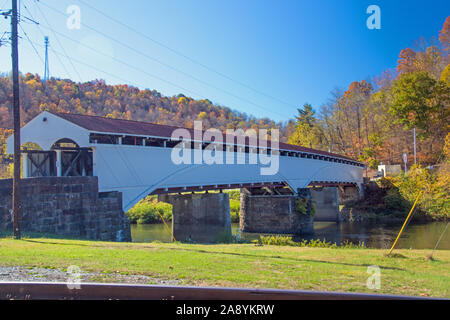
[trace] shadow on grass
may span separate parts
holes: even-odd
[[[205,254],[212,254],[223,255],[238,256],[250,258],[269,259],[277,259],[286,261],[301,262],[319,263],[323,264],[340,265],[356,267],[368,267],[374,264],[358,264],[342,262],[335,262],[322,260],[304,259],[287,257],[283,257],[278,255],[261,255],[245,253],[229,252],[211,251],[200,249],[181,248],[165,247],[164,249],[178,251],[182,251],[195,252]],[[23,241],[34,243],[56,245],[75,246],[79,246],[100,248],[104,248],[106,245],[87,244],[83,244],[79,243],[75,244],[69,243],[61,243],[44,241],[40,241],[37,239],[23,239]],[[378,266],[382,269],[388,270],[407,271],[409,270],[395,267],[382,266]],[[134,249],[141,249],[150,248],[155,249],[155,246],[141,245],[138,247],[134,247]],[[131,246],[124,245],[125,248],[130,248]],[[87,240],[85,239],[75,239],[78,240]],[[110,242],[113,244],[116,242]],[[117,249],[121,249],[119,246]],[[340,250],[338,249],[332,249],[335,250]]]
[[[87,244],[80,244],[60,243],[44,241],[39,241],[39,239],[65,240],[80,241],[94,241],[89,239],[80,237],[75,237],[59,235],[41,233],[29,232],[23,232],[20,241],[44,244],[64,245],[73,246],[94,246]],[[2,231],[4,232],[0,232],[0,239],[9,239],[14,240],[13,232],[6,232]]]
[[[374,264],[356,264],[341,262],[336,262],[320,260],[304,259],[286,257],[271,255],[259,255],[243,253],[227,252],[208,251],[199,249],[177,248],[167,248],[165,249],[175,250],[192,251],[202,253],[232,255],[248,257],[259,258],[264,258],[277,259],[293,261],[298,262],[310,262],[328,264],[340,265],[360,267],[368,267]],[[404,271],[408,271],[405,269],[395,267],[379,266],[382,269],[391,270]]]
[[[76,237],[64,235],[59,235],[43,233],[35,232],[22,232],[21,235],[22,239],[21,240],[30,238],[43,239],[48,239],[69,240],[87,240],[89,239],[78,237]],[[0,234],[0,239],[5,238],[14,238],[14,236],[12,232],[8,231],[1,231]]]

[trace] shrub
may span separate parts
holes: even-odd
[[[262,244],[267,245],[288,246],[298,246],[298,243],[297,243],[293,241],[291,236],[271,235],[269,236],[260,236],[260,238],[259,242]]]
[[[225,192],[229,194],[230,201],[231,200],[233,200],[241,202],[240,201],[240,191],[238,190],[229,190],[231,191],[227,191]]]
[[[415,216],[421,216],[422,218],[438,220],[446,220],[450,219],[450,167],[449,156],[440,166],[438,170],[435,170],[418,166],[412,166],[406,174],[402,173],[397,176],[383,178],[378,181],[379,190],[373,191],[364,199],[355,204],[356,207],[360,207],[367,212],[374,212],[378,214],[390,215],[392,214],[396,215],[408,213],[420,192],[423,191],[422,195],[417,204]],[[370,203],[370,207],[364,205],[372,196],[377,203]],[[450,137],[448,142],[450,145]]]
[[[143,224],[147,224],[162,223],[161,215],[166,221],[172,220],[172,206],[169,204],[157,201],[155,197],[148,197],[142,200],[126,213],[131,223]]]
[[[315,206],[312,200],[308,198],[297,198],[296,203],[296,212],[300,213],[301,214],[306,215],[308,210],[308,206],[310,206],[310,215],[313,216],[315,215],[316,209],[315,211]]]
[[[420,212],[434,219],[450,219],[450,207],[449,184],[448,186],[450,172],[448,170],[448,159],[438,172],[433,172],[426,168],[422,168],[419,166],[413,166],[407,174],[403,174],[391,179],[394,186],[398,191],[398,197],[404,200],[403,210],[407,211],[413,204],[422,189],[423,193],[417,205]],[[387,195],[392,197],[392,193],[388,191]]]
[[[257,239],[251,242],[264,245],[289,246],[301,247],[320,248],[365,248],[364,242],[359,242],[357,245],[347,241],[343,241],[340,246],[335,243],[328,242],[324,240],[318,239],[307,240],[303,240],[300,242],[295,242],[291,236],[272,235],[268,236],[260,236],[259,242]]]
[[[397,212],[403,212],[407,211],[409,206],[409,202],[406,199],[405,200],[397,189],[388,189],[385,196],[384,197],[384,208],[390,212],[394,213]]]
[[[230,190],[225,193],[229,194],[230,202],[230,209],[231,223],[235,223],[239,222],[240,202],[240,190]]]
[[[230,199],[230,210],[231,222],[234,223],[239,222],[240,203],[241,202],[233,199]]]

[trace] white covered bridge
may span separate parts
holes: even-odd
[[[360,188],[362,181],[363,164],[343,156],[316,150],[280,143],[277,150],[268,146],[253,150],[247,139],[243,145],[236,140],[231,143],[223,142],[223,157],[241,157],[241,163],[231,162],[207,164],[203,162],[177,163],[172,159],[173,148],[180,144],[180,137],[174,138],[173,134],[177,127],[140,122],[84,115],[53,113],[44,111],[24,126],[21,130],[21,143],[36,143],[42,151],[24,151],[23,162],[24,177],[52,175],[61,176],[93,175],[98,177],[100,192],[119,191],[123,193],[123,208],[125,212],[148,194],[174,193],[189,191],[267,186],[287,186],[295,193],[300,189],[313,185],[321,186],[353,185]],[[269,155],[278,155],[275,164],[275,157],[271,158],[272,163],[258,161],[252,164],[248,161],[252,153],[265,152]],[[196,140],[192,133],[193,149],[203,149],[215,141]],[[271,173],[265,175],[261,169],[276,165],[279,166]],[[8,139],[8,152],[12,154],[13,136]]]
[[[219,131],[187,129],[141,122],[84,115],[52,113],[45,111],[38,115],[21,129],[24,178],[54,176],[58,177],[83,176],[98,176],[98,192],[122,192],[122,210],[127,211],[149,194],[159,194],[162,201],[173,203],[173,233],[177,240],[212,241],[220,234],[231,234],[228,193],[194,193],[198,191],[241,188],[240,230],[254,232],[299,233],[312,231],[312,213],[328,221],[339,221],[338,187],[345,193],[349,190],[354,193],[362,188],[364,164],[339,155],[292,145],[268,141],[246,133],[221,136]],[[7,139],[8,152],[13,153],[13,135]],[[30,149],[30,142],[38,146]]]

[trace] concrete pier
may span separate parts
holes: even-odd
[[[294,195],[264,195],[252,194],[242,188],[241,193],[240,224],[240,229],[245,232],[264,233],[295,234],[308,234],[313,233],[313,221],[310,212],[310,206],[306,205],[305,212],[298,212],[297,201],[301,200],[307,203],[310,198],[309,192],[307,190],[298,196]]]
[[[173,218],[172,229],[174,237],[178,241],[186,242],[213,243],[231,240],[231,224],[229,200],[229,195],[225,193],[205,193],[203,194],[162,195],[158,196],[159,201],[167,202],[173,205]]]
[[[315,208],[314,221],[341,222],[339,207],[339,192],[337,187],[322,187],[324,188],[311,189],[311,195]]]

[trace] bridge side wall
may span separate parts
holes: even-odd
[[[308,158],[285,156],[279,156],[279,172],[273,175],[261,175],[262,169],[269,166],[261,164],[248,164],[248,154],[244,154],[246,164],[200,164],[175,164],[171,159],[173,149],[169,148],[127,145],[91,144],[87,146],[94,148],[94,175],[99,177],[99,191],[121,191],[123,195],[123,205],[124,211],[128,210],[140,200],[157,189],[166,190],[190,187],[224,186],[257,183],[275,183],[286,182],[294,190],[307,187],[311,181],[322,182],[351,183],[362,183],[362,174],[363,168],[346,164]],[[237,154],[230,152],[224,152],[224,157],[229,155],[237,158]]]
[[[42,178],[31,178],[22,180],[22,230],[26,232],[35,232],[105,241],[131,241],[130,225],[122,209],[122,197],[120,192],[98,193],[98,181],[96,177],[44,177]],[[0,231],[12,230],[11,200],[12,194],[12,179],[0,180]]]
[[[175,240],[185,242],[212,243],[231,240],[231,224],[229,200],[229,195],[225,193],[205,193],[203,194],[162,195],[158,196],[160,201],[171,203],[173,206],[173,218],[172,229]]]
[[[297,200],[302,198],[311,199],[308,191],[298,196],[292,195],[251,195],[241,191],[240,228],[242,232],[265,233],[294,234],[308,234],[313,233],[313,222],[309,207],[306,212],[302,213],[297,211]]]

